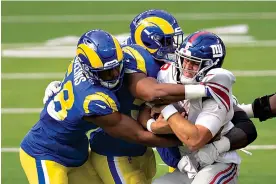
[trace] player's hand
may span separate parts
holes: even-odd
[[[224,136],[222,136],[219,140],[212,142],[214,143],[207,144],[202,148],[198,150],[198,152],[194,155],[197,161],[200,165],[202,167],[212,164],[217,160],[218,160],[219,155],[226,152],[230,150],[230,142],[228,138]]]
[[[178,168],[180,172],[185,173],[187,173],[188,177],[191,179],[195,177],[197,175],[198,171],[198,166],[199,166],[197,161],[189,157],[189,155],[184,155],[178,163],[177,168]]]
[[[156,120],[156,122],[166,122],[167,124],[167,121],[165,121],[163,115],[161,113]]]
[[[152,131],[156,134],[173,134],[173,132],[170,127],[168,123],[164,118],[162,114],[160,114],[153,124],[151,126]]]
[[[211,143],[206,145],[202,148],[197,151],[194,156],[195,157],[197,162],[199,163],[200,167],[205,167],[205,166],[213,164],[218,157],[219,155],[219,153],[216,147]]]
[[[61,82],[59,81],[52,81],[47,87],[45,90],[45,92],[43,100],[43,104],[45,104],[51,96],[52,96],[57,93],[60,89]]]
[[[168,122],[165,120],[162,114],[159,114],[159,115],[154,124],[152,125],[154,125],[154,129],[163,129],[165,127],[169,126]]]

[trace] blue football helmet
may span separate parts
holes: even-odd
[[[82,35],[78,42],[77,49],[77,56],[81,64],[85,75],[91,83],[95,84],[99,84],[103,86],[112,90],[117,90],[121,85],[124,72],[124,55],[121,47],[117,39],[107,32],[100,30],[90,30]],[[111,75],[113,69],[117,69],[117,75],[112,77],[111,79],[103,79],[102,75]]]
[[[184,39],[184,34],[181,29],[176,20],[172,15],[165,11],[161,10],[157,10],[149,10],[142,13],[136,16],[133,20],[130,25],[131,37],[131,41],[133,44],[137,44],[143,47],[148,50],[155,59],[163,61],[168,61],[172,60],[170,54],[174,54],[176,48],[181,44]]]
[[[226,53],[226,49],[224,44],[220,37],[219,37],[213,33],[206,31],[198,31],[193,33],[186,37],[184,41],[176,51],[177,63],[179,69],[180,75],[180,83],[191,83],[200,82],[209,70],[215,68],[219,68],[222,66]],[[187,61],[195,63],[198,65],[197,71],[184,69],[183,61]],[[194,75],[192,78],[184,76],[184,72],[193,73]]]

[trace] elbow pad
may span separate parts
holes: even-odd
[[[272,113],[270,104],[269,99],[273,94],[271,95],[266,95],[259,98],[256,98],[252,104],[253,111],[254,115],[255,118],[259,118],[260,121],[264,121],[268,119],[276,116]]]

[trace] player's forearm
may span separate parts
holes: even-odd
[[[144,128],[148,128],[147,129],[155,134],[173,134],[173,133],[168,123],[164,121],[162,123],[162,121],[158,119],[156,120],[152,118],[151,119],[150,112],[150,108],[146,106],[139,112],[139,115],[137,120],[142,124]]]
[[[246,133],[242,130],[238,128],[235,127],[233,128],[225,135],[224,136],[229,139],[230,147],[230,149],[228,150],[223,150],[226,151],[235,150],[243,148],[247,146],[248,145],[248,141]]]
[[[133,142],[147,146],[152,147],[166,147],[175,146],[180,144],[180,141],[175,136],[169,137],[162,137],[145,130],[140,124],[127,116],[123,115],[122,114],[121,118],[122,119],[115,124],[114,124],[113,128],[107,129],[107,133],[108,133],[112,136],[117,137]]]
[[[246,147],[248,145],[254,141],[257,137],[257,132],[255,126],[251,120],[248,117],[244,111],[235,106],[234,108],[235,112],[231,122],[236,126],[230,130],[225,136],[226,137],[229,139],[230,143],[230,150],[234,150]]]
[[[180,101],[186,99],[191,99],[203,97],[206,97],[206,93],[207,93],[204,85],[185,85],[185,86],[181,84],[156,84],[152,86],[152,88],[151,95],[152,93],[151,99],[152,103],[157,104],[169,104]]]
[[[170,126],[174,133],[181,141],[183,143],[191,150],[197,150],[204,146],[208,141],[203,141],[203,138],[201,134],[200,136],[200,132],[198,128],[198,127],[192,124],[178,113],[172,115],[168,120]]]
[[[171,84],[160,84],[156,82],[156,83],[149,84],[146,93],[148,94],[143,96],[145,96],[146,97],[146,101],[153,102],[151,103],[158,104],[169,104],[173,102],[176,102],[185,99],[185,89],[183,85]]]
[[[162,123],[158,123],[158,121],[155,121],[155,122],[151,124],[151,129],[154,134],[172,134],[174,133],[171,128],[169,124],[168,123],[166,124]]]
[[[164,136],[161,136],[150,133],[152,132],[144,131],[139,133],[138,141],[139,139],[139,143],[145,145],[149,147],[169,147],[181,145],[181,141],[175,136],[168,135]]]
[[[199,125],[195,125],[193,124],[182,116],[180,114],[173,105],[167,105],[161,112],[165,120],[167,120],[171,128],[176,136],[187,146],[192,150],[196,150],[202,147],[209,141],[212,139],[212,134],[208,129],[203,126]]]
[[[141,79],[135,84],[137,85],[131,84],[130,85],[130,90],[135,97],[143,100],[148,102],[152,102],[155,104],[168,104],[182,100],[187,99],[191,99],[196,98],[205,97],[207,93],[206,89],[204,85],[190,85],[174,84],[162,83],[158,83],[156,79],[149,77]]]

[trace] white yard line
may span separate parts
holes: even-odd
[[[102,22],[125,21],[131,21],[137,14],[114,14],[104,15],[96,14],[94,15],[24,15],[16,16],[18,15],[6,16],[2,16],[2,23],[46,23],[63,22],[61,23],[68,22]],[[237,20],[235,19],[242,20],[249,20],[253,19],[257,20],[266,19],[276,19],[276,12],[263,12],[241,13],[232,12],[228,13],[173,13],[177,20]]]
[[[42,109],[43,108],[1,108],[1,114],[25,114],[40,113]]]
[[[272,150],[276,149],[276,145],[250,145],[245,148],[247,150]],[[1,148],[1,152],[19,152],[19,148],[11,147],[3,147],[5,148]],[[155,147],[154,149],[153,147],[154,151],[156,151]]]
[[[30,80],[49,79],[61,79],[64,77],[64,73],[2,73],[1,76],[2,80]],[[239,70],[232,70],[233,74],[238,77],[254,77],[258,76],[261,77],[272,76],[276,76],[276,70],[252,70],[247,71]]]
[[[17,80],[34,79],[34,80],[39,79],[62,79],[64,77],[65,73],[2,73],[1,76],[2,79],[6,79],[8,80],[13,79]]]

